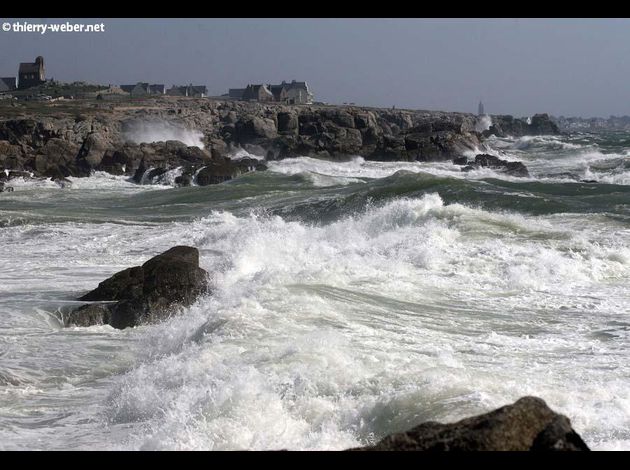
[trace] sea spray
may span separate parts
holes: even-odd
[[[478,117],[477,121],[475,125],[475,131],[480,133],[490,129],[492,125],[492,119],[490,115],[485,114],[483,115]]]
[[[137,144],[159,142],[171,140],[179,141],[189,146],[196,146],[202,149],[204,148],[203,135],[201,131],[178,126],[173,123],[165,121],[156,121],[152,120],[146,121],[140,119],[125,123],[123,135],[126,140]]]

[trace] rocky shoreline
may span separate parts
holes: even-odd
[[[343,106],[287,105],[204,99],[173,99],[161,98],[128,103],[40,103],[29,107],[0,109],[0,158],[0,181],[7,181],[16,177],[40,177],[62,182],[68,177],[86,177],[97,171],[132,177],[137,183],[156,182],[166,171],[181,168],[176,185],[185,186],[195,183],[201,186],[223,182],[250,171],[266,169],[265,161],[302,156],[341,160],[360,155],[367,160],[386,161],[447,161],[461,157],[465,152],[484,151],[483,139],[491,130],[497,135],[511,135],[560,133],[547,115],[534,115],[531,123],[500,115],[489,131],[477,131],[480,119],[472,114]],[[240,149],[259,158],[233,158]],[[196,136],[195,146],[182,143],[192,135]],[[143,139],[153,143],[141,143]]]

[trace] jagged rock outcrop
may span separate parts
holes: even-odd
[[[109,303],[87,304],[74,310],[63,318],[64,326],[88,326],[102,324],[108,324],[116,328],[123,329],[141,324],[159,321],[171,315],[175,307],[191,305],[199,296],[208,290],[208,273],[199,266],[199,253],[196,248],[185,246],[176,246],[163,253],[152,258],[142,265],[126,269],[115,274],[108,279],[100,283],[98,287],[77,299],[84,301],[104,301]]]
[[[478,154],[471,162],[466,156],[459,157],[453,160],[453,163],[459,165],[463,165],[462,171],[468,171],[484,167],[501,171],[512,176],[523,177],[528,177],[529,173],[527,168],[522,162],[516,161],[510,161],[504,160],[492,155],[486,154]]]
[[[66,115],[60,112],[56,117],[32,115],[0,122],[0,160],[3,168],[32,171],[36,175],[88,176],[94,170],[132,176],[137,173],[142,161],[147,169],[163,168],[168,170],[180,166],[198,171],[204,166],[224,167],[226,157],[239,148],[257,148],[260,156],[272,159],[307,156],[343,159],[359,154],[374,160],[431,160],[453,158],[463,149],[479,146],[479,136],[474,131],[475,117],[467,114],[349,107],[302,106],[210,100],[182,100],[150,100],[143,109],[129,109],[111,104],[106,110],[100,107],[95,109],[74,102],[67,105],[77,106],[77,113]],[[153,124],[164,129],[164,123],[179,129],[192,129],[203,133],[204,150],[170,142],[135,144],[127,137],[137,129],[150,131]],[[232,177],[243,172],[245,166],[237,165],[230,173]],[[217,181],[226,179],[223,171],[209,180]]]
[[[426,422],[408,431],[387,436],[375,445],[349,450],[392,451],[588,451],[589,449],[580,436],[574,431],[568,418],[551,410],[542,399],[535,397],[523,397],[513,404],[505,406],[491,412],[449,424],[443,424],[435,422]]]
[[[349,106],[291,105],[220,100],[163,97],[148,99],[134,107],[113,103],[94,105],[78,101],[65,104],[67,111],[55,110],[54,115],[29,113],[0,122],[0,169],[31,171],[37,176],[88,176],[94,171],[103,171],[118,175],[140,175],[135,180],[140,181],[146,170],[170,170],[179,167],[195,183],[194,175],[207,166],[201,178],[202,182],[222,182],[244,173],[246,167],[259,171],[265,167],[242,165],[226,159],[239,149],[245,149],[268,160],[305,156],[342,160],[359,154],[368,160],[433,161],[452,160],[471,150],[483,149],[482,135],[476,131],[477,117],[472,114],[373,108]],[[553,133],[558,131],[547,115],[535,115],[530,123],[507,116],[493,116],[494,126],[483,134],[512,135]],[[203,149],[167,139],[195,131],[202,135]],[[139,143],[144,139],[152,141],[158,139],[164,134],[163,142]],[[138,170],[144,160],[144,172]],[[215,174],[207,175],[212,168],[216,169]],[[182,184],[187,184],[188,178],[181,178]]]
[[[557,125],[552,120],[548,114],[537,114],[532,117],[530,123],[523,119],[519,119],[509,115],[500,115],[492,116],[492,124],[489,129],[483,132],[484,136],[496,135],[498,137],[504,137],[509,136],[518,137],[528,135],[556,135],[561,133]]]

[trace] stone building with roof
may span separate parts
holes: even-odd
[[[312,104],[314,101],[314,95],[309,89],[306,82],[298,82],[294,80],[288,84],[285,80],[279,85],[265,84],[249,85],[244,89],[237,89],[239,88],[230,89],[226,96],[232,99],[248,101],[275,102],[290,104]]]
[[[173,85],[170,89],[166,91],[166,94],[170,96],[180,96],[200,98],[208,96],[207,87],[204,85],[194,85],[190,84],[185,86],[179,86]]]
[[[298,82],[294,80],[290,83],[287,83],[283,81],[281,85],[285,87],[287,91],[286,95],[287,97],[287,102],[290,104],[312,104],[314,100],[314,95],[310,91],[306,82]]]
[[[166,89],[165,85],[161,84],[150,84],[147,82],[139,82],[134,85],[120,85],[120,89],[125,92],[130,94],[132,97],[137,96],[159,95],[163,95],[166,93]]]
[[[274,97],[274,101],[279,102],[288,102],[288,88],[283,84],[279,85],[270,85],[268,86]]]
[[[248,101],[270,102],[274,101],[274,95],[268,87],[268,85],[260,84],[252,85],[248,84],[243,93],[242,100]]]
[[[33,63],[20,63],[19,67],[18,82],[18,89],[25,89],[43,84],[45,81],[45,75],[44,60],[42,56],[38,56]]]

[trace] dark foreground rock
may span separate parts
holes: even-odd
[[[63,318],[65,326],[88,326],[100,324],[108,324],[119,329],[162,320],[170,316],[176,306],[187,306],[192,304],[199,295],[208,290],[208,273],[199,267],[199,252],[195,247],[177,246],[152,258],[142,265],[126,269],[101,282],[98,287],[78,299],[86,301],[108,301],[108,303],[82,305]]]
[[[516,162],[499,159],[498,157],[487,154],[478,154],[473,161],[469,161],[466,157],[459,157],[453,160],[453,163],[459,165],[463,165],[462,171],[468,171],[484,167],[499,170],[512,176],[523,177],[528,177],[529,173],[525,165],[521,162]]]
[[[489,413],[469,418],[450,424],[443,424],[435,422],[426,422],[406,432],[391,435],[386,437],[375,445],[351,450],[394,451],[567,451],[585,451],[590,450],[581,438],[572,428],[568,418],[551,410],[542,399],[534,397],[523,397],[511,405],[502,407]]]

